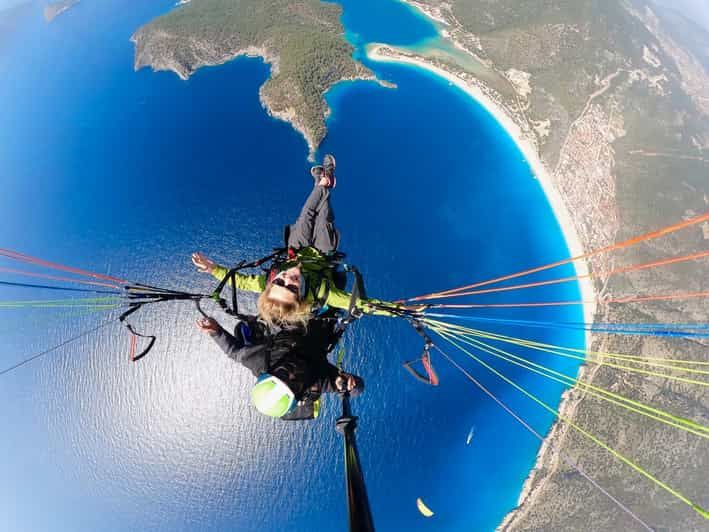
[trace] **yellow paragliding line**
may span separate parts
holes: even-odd
[[[602,351],[593,351],[585,349],[578,349],[517,338],[496,334],[497,337],[518,341],[523,343],[540,347],[548,347],[581,354],[591,355],[604,358],[616,359],[625,362],[661,367],[678,371],[689,371],[695,373],[706,373],[702,371],[675,366],[670,364],[683,364],[705,366],[709,365],[709,362],[683,359],[678,359],[651,357],[644,357],[633,355],[627,355],[619,353],[609,353]],[[449,329],[468,333],[473,332],[477,333],[484,332],[460,325],[427,318],[422,321],[432,325],[437,325]]]
[[[460,336],[456,336],[459,341],[478,348],[491,355],[554,381],[567,385],[574,385],[585,391],[592,396],[662,423],[696,435],[709,440],[709,427],[700,424],[688,419],[680,417],[590,384],[582,382],[569,376],[528,360],[474,339],[465,339]],[[439,334],[446,335],[441,330]]]
[[[617,362],[617,357],[607,357],[600,353],[586,351],[593,359],[577,355],[568,354],[562,351],[577,352],[581,350],[560,346],[555,346],[528,340],[474,330],[469,333],[474,336],[501,341],[508,343],[557,355],[562,357],[574,359],[638,373],[667,378],[671,380],[681,380],[690,384],[709,386],[709,384],[701,381],[686,380],[685,378],[672,376],[610,362],[606,358]],[[619,359],[624,363],[638,364],[701,375],[709,375],[709,371],[659,362]],[[695,362],[700,365],[704,362]],[[691,364],[694,362],[686,362]]]
[[[418,509],[421,514],[426,517],[431,517],[436,514],[434,514],[434,512],[429,509],[424,503],[421,498],[417,498],[416,503]]]
[[[518,384],[507,377],[453,340],[450,334],[441,331],[437,333],[481,365],[496,375],[555,416],[559,420],[564,422],[584,436],[642,475],[667,492],[690,507],[702,517],[709,520],[709,512],[676,490],[653,475],[642,467],[620,453],[598,438],[575,423],[570,419],[562,415],[556,410]]]

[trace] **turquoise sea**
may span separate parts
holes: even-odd
[[[149,283],[207,291],[213,283],[195,272],[187,257],[199,249],[226,263],[261,256],[280,243],[282,226],[294,219],[310,185],[306,142],[287,124],[269,118],[258,102],[258,89],[270,72],[261,60],[240,58],[223,66],[201,69],[186,83],[169,72],[134,71],[130,35],[141,25],[172,7],[173,1],[86,0],[47,26],[41,18],[41,5],[21,20],[11,42],[0,53],[0,247]],[[310,424],[288,424],[260,418],[247,403],[252,377],[231,362],[194,328],[195,308],[174,303],[142,313],[135,324],[158,335],[155,351],[137,365],[128,361],[128,337],[117,324],[0,378],[0,471],[0,530],[112,531],[346,530],[346,513],[341,442],[334,429],[338,403],[330,398],[320,419]],[[363,271],[371,297],[398,298],[466,284],[569,257],[568,250],[548,203],[517,146],[483,108],[447,82],[412,67],[366,63],[382,78],[398,85],[390,90],[371,82],[342,83],[330,92],[329,134],[319,152],[337,154],[338,184],[333,200],[344,252]],[[515,504],[540,444],[439,356],[432,360],[442,380],[438,389],[420,385],[403,372],[401,362],[419,355],[422,342],[407,325],[385,318],[364,318],[348,333],[346,367],[366,378],[367,392],[352,403],[359,420],[358,442],[377,530],[492,530]],[[92,326],[106,317],[49,310],[0,310],[0,369]],[[359,51],[370,41],[412,46],[435,36],[435,28],[406,6],[392,0],[343,0],[345,34]],[[551,416],[459,352],[445,349],[542,434],[551,427]],[[583,321],[579,308],[481,311],[477,315],[526,319]],[[579,299],[578,287],[560,285],[517,294],[486,296],[488,302]],[[495,361],[493,365],[555,406],[564,388]],[[582,333],[498,327],[505,334],[583,348]],[[1,300],[58,298],[57,293],[0,288]],[[544,363],[573,375],[578,364],[537,356]],[[419,496],[436,514],[427,520],[415,508]],[[469,446],[464,442],[473,424],[477,434]],[[548,276],[570,275],[568,268]],[[0,279],[21,280],[5,272]],[[0,267],[17,267],[4,259]]]

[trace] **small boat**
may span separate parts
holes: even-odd
[[[469,445],[471,442],[474,436],[475,432],[475,426],[472,426],[466,440],[466,445]]]

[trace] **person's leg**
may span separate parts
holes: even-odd
[[[315,245],[315,240],[314,236],[316,225],[316,220],[324,202],[329,204],[329,190],[323,186],[316,185],[308,197],[303,207],[297,220],[291,227],[290,233],[287,246],[295,248],[310,246]]]
[[[326,189],[327,193],[323,198],[318,210],[315,220],[313,239],[313,244],[315,248],[324,253],[328,253],[336,251],[339,243],[339,233],[334,225],[335,218],[330,199],[330,189]]]

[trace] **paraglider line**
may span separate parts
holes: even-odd
[[[425,299],[429,299],[478,287],[493,284],[546,270],[604,253],[629,247],[644,241],[651,240],[665,235],[709,220],[709,213],[697,216],[652,232],[636,237],[577,256],[534,268],[480,282],[475,283],[456,288],[428,294],[409,299],[409,301],[417,301]]]
[[[523,358],[476,340],[455,337],[460,341],[506,362],[517,366],[554,381],[570,386],[577,386],[592,396],[630,411],[703,438],[709,439],[709,428],[693,421],[675,416],[669,413],[596,386],[582,382],[574,378]],[[444,338],[449,339],[449,333],[439,332]]]
[[[81,279],[51,275],[14,269],[12,268],[0,267],[0,272],[16,274],[23,276],[39,278],[74,283],[88,285],[98,286],[116,289],[120,289],[121,287],[114,283],[109,283],[97,281],[93,281]]]
[[[563,306],[593,304],[597,302],[603,304],[615,304],[630,303],[650,301],[673,300],[700,298],[709,296],[709,291],[702,291],[673,294],[666,294],[646,296],[636,296],[607,299],[600,299],[596,301],[567,301],[545,302],[513,303],[491,304],[437,304],[427,305],[428,308],[445,308],[458,309],[481,308],[513,308],[542,307]]]
[[[525,428],[529,432],[541,442],[544,443],[544,437],[540,434],[523,419],[467,371],[456,362],[438,346],[434,344],[434,348],[450,363],[469,379],[482,391]],[[648,531],[653,532],[652,528],[624,504],[610,493],[591,477],[564,452],[549,441],[548,445],[556,452],[557,452],[564,462],[575,470],[585,479],[627,514],[641,525]]]
[[[22,262],[43,266],[49,268],[94,278],[113,282],[119,284],[125,284],[129,281],[114,277],[64,265],[47,261],[11,250],[0,248],[0,256],[4,256],[8,258]]]
[[[478,330],[436,320],[425,319],[425,323],[433,328],[437,327],[441,327],[454,332],[504,341],[509,340],[508,343],[512,343],[526,347],[546,347],[564,350],[573,353],[579,353],[585,355],[590,355],[595,357],[612,359],[639,364],[662,367],[674,370],[678,370],[706,374],[706,372],[673,365],[676,364],[683,364],[695,366],[704,366],[709,365],[709,362],[679,358],[670,358],[644,357],[633,355],[626,355],[619,353],[610,353],[603,351],[594,351],[532,341]],[[671,364],[668,366],[664,365],[667,363]],[[583,360],[587,360],[584,356]]]
[[[120,295],[121,293],[117,291],[96,290],[90,289],[75,288],[33,284],[9,282],[10,281],[0,281],[0,285],[11,286],[25,288],[47,289],[51,290],[68,291],[74,292],[95,293],[103,294]]]
[[[0,371],[0,376],[7,374],[29,363],[54,351],[69,344],[105,327],[115,321],[113,317],[112,319],[102,322],[97,326],[68,339],[61,343],[31,356],[12,366]]]
[[[559,419],[622,462],[680,501],[684,503],[705,519],[709,519],[709,512],[664,482],[642,467],[611,447],[596,436],[584,429],[567,417],[563,415],[533,394],[475,355],[469,350],[461,346],[453,340],[445,338],[452,344],[494,374]]]
[[[642,324],[564,322],[539,321],[531,320],[505,319],[437,313],[425,313],[426,317],[501,324],[533,328],[551,328],[575,330],[581,330],[598,333],[638,336],[663,336],[687,338],[709,338],[709,324],[704,323],[698,324],[668,324],[664,323]],[[704,330],[708,332],[693,332],[697,330]]]
[[[628,266],[614,269],[608,271],[560,278],[551,280],[501,287],[442,294],[416,298],[413,300],[422,300],[450,298],[518,290],[564,283],[584,279],[607,278],[620,273],[627,273],[682,262],[704,258],[709,256],[709,251],[701,252],[647,263]]]

